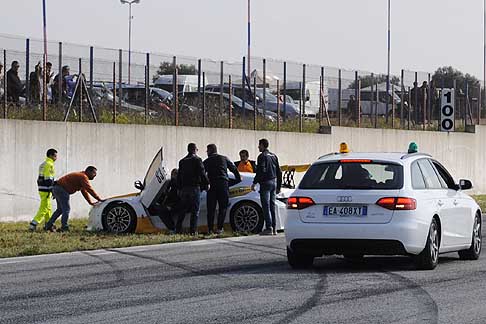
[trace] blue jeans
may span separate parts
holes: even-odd
[[[260,183],[260,190],[259,190],[262,207],[264,217],[265,221],[265,225],[266,229],[276,228],[276,208],[275,204],[276,200],[276,181],[277,180],[273,179]]]
[[[56,220],[62,215],[61,222],[62,228],[68,228],[68,222],[70,210],[70,193],[66,192],[64,188],[58,185],[55,185],[52,190],[53,196],[55,197],[57,204],[57,209],[52,215],[48,222],[45,224],[45,228],[49,228],[53,226]]]
[[[200,207],[200,198],[201,192],[199,187],[184,187],[181,191],[181,209],[178,221],[178,223],[179,230],[185,217],[186,213],[191,212],[190,225],[190,232],[193,233],[197,232],[198,219]]]

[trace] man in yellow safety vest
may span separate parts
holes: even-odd
[[[38,224],[42,222],[47,223],[51,216],[52,212],[52,188],[54,184],[55,172],[54,163],[57,159],[57,151],[51,148],[47,151],[46,155],[46,159],[39,167],[39,172],[37,181],[40,198],[41,202],[38,211],[36,215],[31,222],[29,228],[30,231],[35,231]]]

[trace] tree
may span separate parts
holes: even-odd
[[[437,88],[454,88],[454,79],[456,82],[456,93],[461,94],[465,93],[466,85],[467,83],[469,90],[469,96],[477,96],[478,90],[480,86],[480,81],[474,76],[467,73],[465,74],[451,66],[445,66],[437,69],[432,78],[433,85]]]
[[[378,84],[385,83],[387,79],[387,75],[385,74],[380,74],[372,77],[371,75],[367,75],[363,76],[360,77],[361,83],[361,89],[369,87],[373,84],[376,85],[378,82]],[[398,77],[391,75],[390,78],[390,85],[400,86],[400,80]],[[348,89],[355,89],[356,87],[356,83],[354,80],[348,87]]]
[[[157,80],[159,76],[164,75],[172,75],[174,72],[174,68],[173,63],[169,62],[161,62],[159,67],[154,76],[153,77],[153,81]],[[195,65],[187,64],[179,64],[178,66],[177,64],[178,74],[181,75],[193,75],[197,74],[196,66]]]

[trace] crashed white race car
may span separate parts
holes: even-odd
[[[159,200],[160,196],[166,193],[170,180],[167,170],[164,166],[163,153],[161,148],[154,158],[148,170],[143,183],[136,181],[135,186],[141,192],[109,198],[105,201],[94,206],[89,213],[88,231],[104,231],[114,233],[156,233],[167,229],[158,215],[151,215],[149,211],[150,207]],[[242,181],[230,187],[230,205],[228,209],[225,224],[229,224],[234,232],[258,233],[263,229],[264,219],[258,191],[252,191],[251,187],[255,174],[247,173],[241,173]],[[277,230],[283,230],[286,216],[286,199],[294,190],[284,187],[276,202],[276,224]],[[206,192],[202,192],[201,196],[200,213],[198,221],[199,231],[203,232],[207,230]],[[289,187],[293,187],[293,174],[294,168],[284,174],[284,183]],[[183,226],[188,228],[190,217],[186,216]]]

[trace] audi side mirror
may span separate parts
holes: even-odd
[[[473,188],[472,182],[468,180],[462,179],[461,179],[458,186],[459,188],[459,190],[469,190]]]
[[[135,188],[141,190],[141,191],[144,190],[144,186],[140,180],[136,180],[134,184]]]

